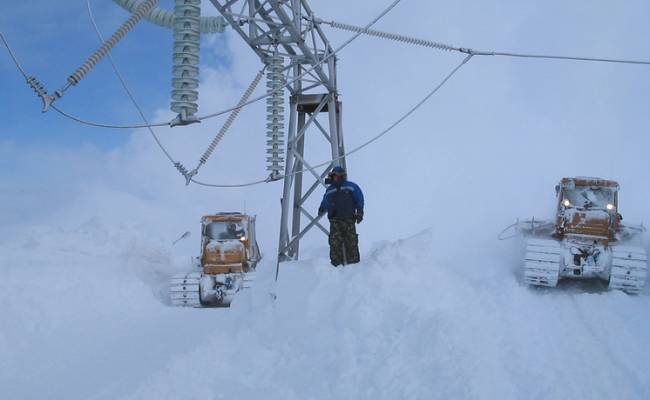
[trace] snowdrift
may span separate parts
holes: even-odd
[[[6,398],[129,399],[393,399],[397,398],[466,399],[646,399],[650,393],[650,350],[646,345],[650,336],[649,295],[629,296],[619,292],[604,292],[598,287],[565,286],[554,290],[532,289],[521,284],[516,272],[516,243],[477,243],[473,248],[446,242],[444,254],[440,253],[440,239],[433,229],[397,242],[379,243],[365,253],[361,264],[335,270],[325,257],[284,264],[277,285],[273,283],[273,263],[269,256],[259,268],[254,289],[239,296],[230,310],[178,309],[166,306],[163,293],[167,277],[181,267],[166,242],[146,235],[141,227],[108,227],[94,220],[75,230],[36,229],[0,247],[3,278],[0,282],[0,310],[4,319],[0,330],[0,385]]]

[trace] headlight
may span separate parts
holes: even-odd
[[[567,199],[566,198],[563,202],[563,204],[565,207],[569,207],[571,204],[569,200]]]
[[[614,209],[614,205],[612,204],[607,204],[606,206],[607,210],[611,210],[610,211]]]
[[[247,238],[245,236],[241,236],[243,237],[240,237],[240,241],[245,242]]]

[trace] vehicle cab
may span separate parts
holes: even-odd
[[[592,240],[608,242],[615,239],[615,235],[619,227],[621,218],[618,212],[618,194],[619,186],[617,182],[598,178],[580,177],[576,178],[565,178],[556,186],[557,202],[556,236],[572,235]]]

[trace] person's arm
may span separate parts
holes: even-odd
[[[361,189],[358,185],[354,184],[353,198],[354,198],[356,206],[358,212],[363,213],[364,207],[364,197],[363,193]]]
[[[322,215],[326,213],[328,208],[327,206],[328,204],[328,192],[326,189],[326,191],[321,202],[320,206],[318,210],[318,215]]]
[[[356,208],[355,211],[355,219],[357,223],[361,223],[363,219],[364,215],[364,198],[363,193],[361,189],[357,184],[353,184],[353,198],[355,201]]]

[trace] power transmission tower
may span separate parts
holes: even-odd
[[[339,165],[345,167],[344,148],[341,114],[342,106],[338,98],[336,72],[336,56],[329,56],[335,52],[316,20],[307,0],[210,0],[225,19],[266,65],[268,89],[274,92],[267,100],[267,161],[271,179],[278,179],[284,174],[279,246],[279,262],[298,258],[300,241],[308,231],[315,227],[327,234],[327,229],[319,223],[320,217],[311,214],[304,205],[321,185],[325,186],[325,177],[332,168]],[[307,139],[311,140],[321,135],[333,161],[319,171],[313,167],[305,153]],[[289,119],[285,150],[284,133],[284,100],[281,89],[286,88],[289,92]],[[305,184],[303,169],[313,178],[313,182]],[[309,221],[303,227],[302,220],[303,216]]]

